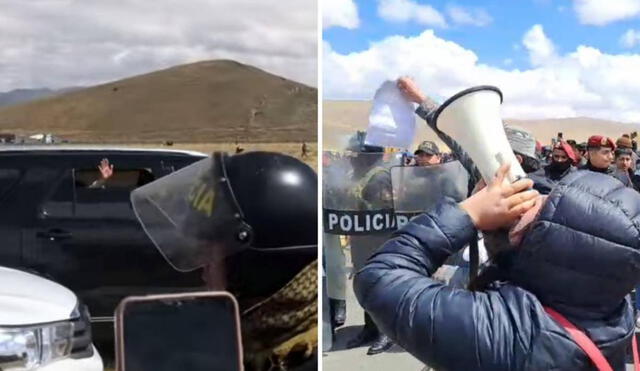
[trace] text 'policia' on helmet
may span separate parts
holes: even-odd
[[[317,243],[317,175],[309,166],[294,158],[283,154],[266,152],[250,152],[232,156],[217,152],[207,158],[135,190],[131,195],[134,210],[145,231],[159,250],[174,268],[181,271],[191,271],[214,261],[251,249],[274,253],[288,253],[301,249],[315,250]]]

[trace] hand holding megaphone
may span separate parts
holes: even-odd
[[[504,164],[498,170],[495,176],[488,186],[482,189],[464,201],[460,203],[460,207],[467,212],[477,229],[485,231],[490,231],[509,226],[516,222],[521,216],[535,205],[537,197],[540,194],[534,190],[527,190],[533,186],[533,181],[529,179],[521,179],[513,183],[505,181],[509,172],[510,164]]]

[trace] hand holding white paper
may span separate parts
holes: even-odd
[[[387,81],[379,87],[375,94],[372,108],[370,112],[366,140],[365,144],[386,147],[393,147],[407,149],[411,146],[415,135],[415,121],[414,108],[413,104],[406,99],[396,85],[395,81]]]

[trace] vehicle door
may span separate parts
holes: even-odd
[[[52,165],[55,161],[46,161],[40,162],[37,158],[26,153],[11,152],[0,154],[0,234],[2,238],[2,245],[0,249],[0,265],[20,269],[24,269],[22,249],[22,229],[26,226],[33,225],[40,196],[45,192],[46,185],[58,177],[61,170]]]
[[[199,272],[182,274],[173,270],[149,240],[135,217],[129,198],[130,191],[143,184],[152,181],[162,170],[157,156],[114,153],[82,153],[69,158],[68,167],[52,186],[38,209],[38,224],[32,235],[34,243],[24,247],[24,257],[31,266],[44,270],[58,282],[74,290],[89,307],[94,317],[111,317],[118,302],[126,296],[164,292],[189,291],[202,286]],[[101,159],[106,157],[114,167],[114,175],[103,185],[95,182],[101,178],[98,168]]]

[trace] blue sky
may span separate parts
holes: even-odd
[[[640,122],[640,68],[640,0],[431,0],[327,0],[323,2],[324,76],[324,97],[330,99],[368,99],[379,83],[400,74],[411,74],[423,85],[429,86],[435,95],[446,96],[464,87],[482,82],[496,85],[511,95],[513,104],[507,107],[515,115],[530,118],[587,116]],[[452,14],[451,8],[472,16],[462,20]],[[539,109],[541,103],[549,103],[544,111]]]
[[[452,25],[445,29],[435,29],[437,35],[474,51],[480,57],[480,62],[495,65],[503,65],[504,60],[509,59],[513,61],[512,67],[522,69],[530,66],[527,55],[521,49],[515,50],[513,45],[520,45],[524,33],[535,24],[542,24],[546,34],[554,41],[560,53],[572,52],[580,44],[593,46],[606,53],[626,53],[631,51],[621,46],[619,39],[628,28],[639,27],[637,19],[625,20],[604,26],[582,25],[573,11],[571,1],[533,0],[492,0],[486,1],[468,0],[466,1],[416,1],[421,4],[427,4],[442,12],[451,4],[473,7],[481,7],[489,13],[493,20],[489,25],[482,27]],[[385,21],[378,16],[374,0],[356,0],[361,24],[357,30],[335,27],[324,30],[323,39],[331,44],[334,50],[344,53],[366,49],[370,42],[392,35],[415,35],[430,27],[414,23],[394,23]]]
[[[547,35],[554,41],[560,53],[572,52],[580,44],[593,46],[606,53],[626,53],[633,51],[621,46],[620,38],[629,28],[640,27],[638,19],[625,20],[604,26],[582,25],[573,11],[571,1],[533,0],[468,0],[466,1],[416,1],[421,4],[427,4],[442,12],[451,4],[473,7],[481,7],[489,13],[493,21],[485,27],[463,26],[453,25],[445,29],[435,28],[436,34],[445,39],[453,41],[475,52],[480,57],[480,62],[495,65],[503,65],[504,60],[509,59],[513,61],[512,67],[522,69],[530,66],[527,55],[521,49],[515,50],[513,45],[520,45],[524,33],[535,24],[542,25]],[[329,42],[334,50],[344,53],[366,49],[370,42],[392,35],[415,35],[430,27],[414,23],[394,23],[385,21],[378,15],[374,0],[356,0],[361,23],[359,28],[354,30],[338,27],[323,30],[323,39]]]

